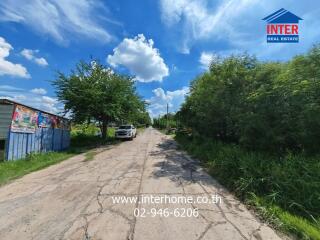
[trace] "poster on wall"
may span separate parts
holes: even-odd
[[[14,112],[12,120],[11,129],[12,132],[33,133],[34,133],[37,127],[38,113],[38,112],[22,106],[17,105]]]
[[[51,128],[52,126],[52,120],[50,115],[45,113],[40,112],[38,118],[38,126],[42,128]]]
[[[70,124],[68,120],[66,119],[61,119],[61,128],[65,130],[70,130]]]
[[[49,114],[41,112],[39,112],[38,120],[38,124],[39,128],[52,128],[68,130],[70,129],[69,123],[70,122],[65,119]]]
[[[59,128],[59,118],[55,116],[51,116],[52,126],[52,128]]]

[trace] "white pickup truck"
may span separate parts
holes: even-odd
[[[115,137],[119,139],[129,139],[131,140],[136,137],[137,133],[136,128],[132,125],[121,125],[115,132]]]

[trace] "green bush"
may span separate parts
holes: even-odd
[[[160,129],[172,128],[176,128],[177,126],[177,122],[175,118],[175,115],[171,113],[169,113],[167,117],[167,115],[164,115],[158,118],[154,118],[153,121],[153,127]]]
[[[117,141],[114,137],[115,128],[108,128],[108,136],[106,140],[104,140],[99,136],[95,134],[95,129],[91,126],[87,127],[86,125],[78,125],[77,127],[72,129],[71,140],[70,148],[66,151],[54,152],[40,153],[36,153],[28,155],[25,159],[21,159],[16,161],[10,161],[0,162],[0,185],[4,184],[12,180],[20,177],[31,172],[39,170],[51,165],[58,163],[69,158],[70,157],[80,153],[86,152],[85,159],[87,161],[94,159],[95,152],[87,152],[87,151],[91,149],[102,145],[109,144],[117,143]]]
[[[296,215],[306,219],[316,225],[320,226],[320,224],[317,219],[320,219],[320,157],[307,157],[301,154],[295,155],[289,153],[281,157],[277,157],[265,153],[253,152],[244,149],[234,144],[227,144],[200,137],[189,137],[185,135],[178,134],[175,139],[191,154],[201,160],[211,174],[220,181],[227,187],[235,192],[241,199],[248,200],[253,194],[266,200],[269,204],[273,204],[282,208],[290,214]]]
[[[100,129],[94,124],[76,124],[72,126],[71,136],[83,135],[90,136],[95,136],[99,134],[100,133]]]
[[[276,154],[283,154],[287,151],[304,152],[311,154],[319,153],[320,145],[320,45],[312,48],[307,54],[297,56],[287,62],[261,62],[253,57],[246,55],[232,56],[212,62],[210,70],[197,78],[191,83],[190,92],[179,113],[181,122],[195,132],[210,138],[218,139],[227,142],[233,142],[250,149],[267,151]]]
[[[101,145],[115,141],[115,129],[111,127],[110,126],[107,130],[107,137],[104,141],[101,137],[99,128],[92,124],[86,125],[88,124],[80,124],[72,127],[71,136],[71,148],[89,148]]]

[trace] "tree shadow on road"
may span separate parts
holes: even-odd
[[[220,191],[224,191],[221,185],[215,180],[209,176],[201,166],[200,161],[197,160],[190,157],[183,151],[178,149],[178,144],[172,139],[166,139],[156,146],[157,150],[151,152],[150,155],[155,159],[153,175],[154,178],[161,178],[166,177],[175,182],[179,185],[183,182],[184,184],[188,184],[197,182],[203,186],[213,186]]]

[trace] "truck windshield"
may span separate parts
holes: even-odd
[[[131,126],[120,126],[119,129],[131,129]]]

